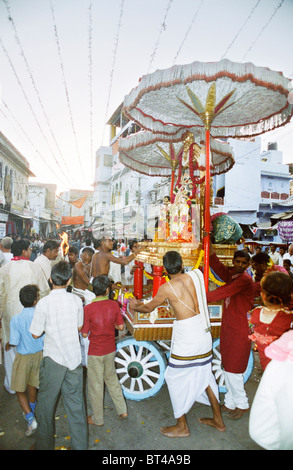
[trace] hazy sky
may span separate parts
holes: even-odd
[[[58,184],[58,189],[75,188],[90,189],[93,181],[93,164],[95,151],[102,145],[109,145],[109,128],[104,124],[139,80],[142,75],[177,64],[186,64],[196,61],[208,62],[220,60],[224,57],[236,62],[249,62],[281,72],[286,76],[293,79],[292,45],[293,41],[293,0],[85,0],[0,0],[0,79],[2,103],[0,99],[0,130],[25,157],[39,181]],[[293,123],[262,136],[262,145],[265,149],[268,141],[277,141],[279,150],[284,151],[284,162],[293,162]]]

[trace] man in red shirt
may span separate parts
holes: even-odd
[[[228,411],[231,418],[236,419],[240,418],[249,408],[248,399],[244,387],[244,382],[243,375],[247,367],[251,346],[248,336],[249,332],[247,314],[253,307],[254,303],[254,284],[252,278],[246,271],[250,263],[250,257],[248,253],[244,251],[235,251],[233,261],[233,267],[227,267],[222,264],[216,255],[212,244],[210,250],[210,266],[225,284],[213,291],[207,293],[207,299],[208,303],[215,301],[224,300],[220,339],[220,347],[222,360],[225,376],[225,383],[227,390],[222,411]]]
[[[84,323],[81,333],[84,338],[89,335],[88,366],[88,386],[89,396],[93,412],[92,416],[88,416],[88,423],[100,426],[104,425],[103,409],[104,411],[104,381],[107,386],[108,390],[120,419],[128,417],[126,404],[118,378],[115,367],[115,355],[116,351],[115,336],[115,329],[124,330],[124,323],[118,302],[109,299],[109,291],[110,281],[108,277],[103,275],[94,278],[92,285],[96,298],[84,308]]]

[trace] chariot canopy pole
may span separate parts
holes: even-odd
[[[209,265],[210,243],[210,132],[209,128],[206,128],[205,140],[206,152],[206,164],[205,187],[205,193],[204,216],[204,229],[206,233],[203,242],[204,240],[204,280],[206,291],[208,293],[209,277]]]

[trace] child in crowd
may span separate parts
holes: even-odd
[[[90,401],[93,412],[92,416],[88,416],[88,423],[100,426],[104,425],[104,418],[103,414],[104,404],[104,382],[105,382],[120,419],[124,419],[128,417],[126,405],[116,371],[115,366],[115,354],[116,350],[115,337],[115,329],[124,330],[124,324],[123,319],[118,302],[109,299],[110,281],[106,275],[101,275],[94,278],[92,284],[96,298],[84,308],[84,325],[81,332],[84,338],[89,335],[88,368],[88,388]]]
[[[284,259],[283,262],[283,266],[287,271],[290,277],[293,279],[293,274],[291,269],[292,265],[290,259]]]
[[[13,363],[11,387],[16,393],[20,405],[23,411],[28,424],[28,428],[24,435],[29,436],[33,434],[37,427],[37,422],[34,415],[36,405],[37,391],[39,384],[39,371],[43,348],[43,338],[34,339],[29,331],[30,326],[33,318],[35,307],[39,299],[39,289],[37,285],[29,284],[20,289],[19,296],[20,301],[24,308],[21,312],[13,317],[10,322],[10,334],[9,341],[5,347],[7,351],[12,347],[16,347],[16,355]]]
[[[251,332],[249,338],[254,341],[258,349],[261,366],[264,371],[270,360],[265,354],[264,351],[267,346],[281,336],[286,331],[292,327],[293,317],[293,312],[288,307],[291,301],[291,295],[293,287],[293,282],[290,276],[281,272],[271,272],[264,277],[261,282],[261,296],[264,306],[260,306],[253,309],[248,315]]]
[[[51,275],[52,291],[38,302],[30,329],[34,338],[38,338],[45,332],[43,357],[40,368],[40,385],[36,410],[36,415],[38,422],[35,446],[35,450],[54,450],[54,411],[61,392],[69,426],[71,439],[71,449],[76,450],[86,450],[88,446],[88,433],[83,388],[83,368],[81,362],[81,351],[79,339],[79,333],[83,324],[83,307],[81,299],[77,296],[65,291],[70,281],[72,272],[70,264],[65,261],[61,261],[52,267]]]

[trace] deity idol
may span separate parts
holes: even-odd
[[[160,240],[166,240],[170,235],[170,213],[171,207],[170,198],[169,196],[165,196],[161,205],[160,210],[158,225],[157,239]]]

